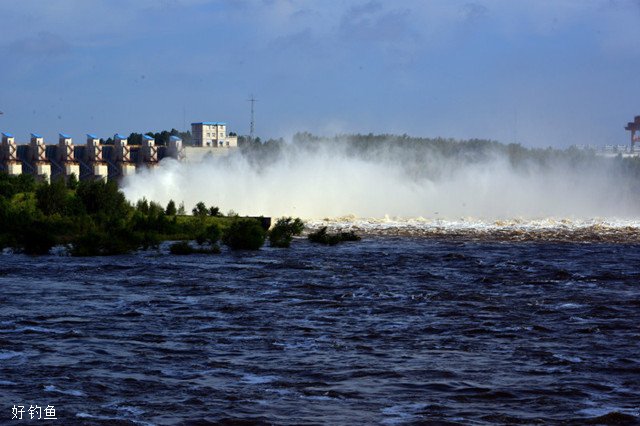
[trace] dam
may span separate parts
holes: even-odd
[[[186,146],[179,136],[170,136],[168,141],[159,143],[151,135],[143,135],[140,144],[130,144],[127,136],[117,133],[107,143],[94,134],[87,134],[84,142],[78,145],[69,134],[59,133],[57,144],[46,144],[43,136],[32,132],[28,143],[17,143],[15,135],[3,131],[0,147],[0,171],[10,175],[31,174],[39,180],[49,181],[60,177],[67,179],[74,175],[78,180],[93,179],[120,179],[133,174],[142,169],[155,168],[163,158],[172,158],[179,161],[199,161],[210,155],[227,155],[236,149],[237,145],[221,144]]]

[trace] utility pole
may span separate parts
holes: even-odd
[[[516,107],[515,113],[515,117],[514,134],[514,143],[517,144],[518,142],[518,111]]]
[[[254,128],[255,124],[254,117],[254,105],[257,101],[252,94],[250,99],[246,101],[251,102],[251,111],[250,132],[250,140],[253,141],[254,137]]]

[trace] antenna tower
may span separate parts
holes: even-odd
[[[254,105],[257,101],[252,94],[250,100],[249,98],[248,102],[251,102],[251,111],[250,132],[250,140],[253,141],[254,137],[254,129],[255,125],[254,116]]]

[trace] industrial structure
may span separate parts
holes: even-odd
[[[640,131],[640,116],[635,116],[633,122],[630,122],[626,125],[625,130],[630,131],[631,137],[631,151],[632,153],[636,151],[635,144],[640,141],[640,135],[636,135],[636,132]]]
[[[80,175],[80,166],[75,157],[75,148],[71,136],[61,133],[59,135],[59,143],[57,149],[57,160],[64,175],[67,179],[69,176],[74,175],[78,178]]]
[[[253,141],[254,139],[255,123],[254,106],[257,101],[252,94],[250,99],[246,100],[251,103],[251,110],[250,131],[250,136],[249,134],[250,141]]]
[[[26,163],[36,177],[43,180],[48,180],[51,176],[51,165],[47,158],[46,147],[44,143],[44,138],[38,134],[32,133]]]
[[[18,157],[17,147],[14,136],[9,133],[2,133],[2,144],[0,150],[0,167],[10,175],[18,175],[22,174],[22,163]]]
[[[153,136],[143,134],[140,145],[133,145],[129,143],[127,136],[117,133],[112,137],[113,143],[106,143],[94,134],[86,134],[86,144],[74,145],[73,138],[68,134],[60,133],[57,145],[47,145],[42,135],[31,133],[29,143],[19,144],[11,133],[2,133],[2,142],[0,146],[0,171],[12,175],[31,174],[41,181],[59,177],[67,179],[73,175],[80,179],[117,179],[131,175],[141,168],[154,168],[165,158],[173,158],[179,161],[196,162],[213,155],[227,155],[237,149],[237,135],[227,132],[226,123],[220,122],[200,122],[192,124],[193,143],[187,147],[181,138],[174,135],[169,137],[167,144],[157,144]]]
[[[634,121],[626,123],[625,130],[630,131],[630,145],[620,144],[615,145],[611,144],[602,146],[588,145],[575,145],[572,147],[582,150],[586,150],[594,152],[596,155],[604,157],[617,157],[619,156],[624,158],[633,157],[640,157],[640,146],[636,146],[640,140],[640,116],[635,116]]]
[[[166,152],[167,156],[177,159],[179,161],[185,160],[185,154],[183,146],[183,142],[182,139],[176,136],[171,136],[169,140],[169,144]]]
[[[80,179],[95,179],[120,178],[134,174],[139,168],[154,168],[164,158],[173,158],[179,161],[196,162],[213,155],[228,155],[238,147],[238,137],[232,133],[227,133],[226,123],[207,121],[191,124],[193,139],[192,145],[186,146],[178,136],[170,136],[166,145],[157,145],[153,136],[142,135],[141,145],[131,145],[124,134],[116,133],[113,137],[113,143],[106,143],[95,134],[87,134],[86,144],[74,145],[72,136],[60,132],[57,145],[47,145],[43,136],[32,132],[29,144],[19,144],[11,133],[2,133],[2,143],[0,147],[0,171],[12,175],[27,173],[31,174],[42,180],[60,177],[67,179],[73,175]]]
[[[107,179],[108,175],[108,165],[103,156],[103,147],[98,136],[91,134],[87,134],[87,140],[82,159],[83,159],[90,176],[99,179]]]
[[[72,136],[60,132],[58,143],[54,145],[47,145],[42,135],[31,133],[29,144],[18,144],[12,134],[4,132],[2,136],[2,142],[0,146],[0,171],[11,175],[32,174],[39,180],[49,181],[51,178],[62,177],[66,179],[73,175],[80,179],[97,179],[120,178],[134,174],[139,167],[155,167],[161,159],[169,157],[182,161],[186,159],[185,148],[180,138],[172,135],[167,146],[157,146],[153,137],[144,135],[141,145],[129,145],[126,135],[116,134],[113,138],[113,144],[104,144],[100,138],[92,134],[87,134],[86,145],[74,145]]]

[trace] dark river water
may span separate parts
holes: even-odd
[[[422,238],[370,237],[360,242],[325,248],[297,239],[290,250],[264,248],[258,252],[174,257],[166,249],[111,258],[32,257],[8,254],[0,255],[0,424],[48,423],[44,420],[27,421],[29,405],[53,406],[60,425],[287,424],[572,424],[637,424],[640,413],[640,246],[625,244],[466,242]],[[23,420],[12,420],[13,406],[25,406]]]

